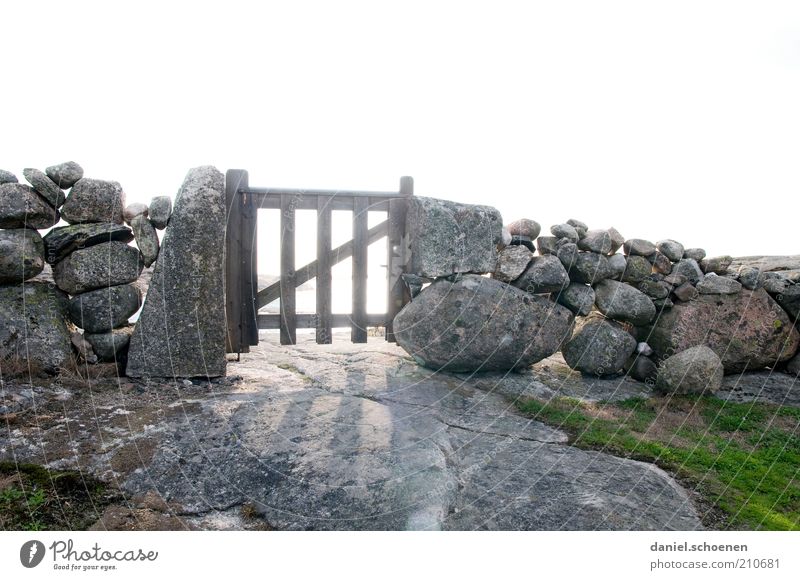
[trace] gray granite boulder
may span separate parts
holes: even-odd
[[[506,226],[509,233],[513,236],[522,236],[528,238],[532,241],[538,237],[541,231],[541,227],[539,223],[533,220],[522,218],[524,219],[517,220]]]
[[[623,254],[612,254],[608,259],[608,266],[611,273],[610,279],[620,279],[627,268],[627,260]]]
[[[595,292],[591,287],[584,284],[572,283],[558,294],[556,299],[558,303],[566,307],[575,314],[579,316],[588,316],[594,306],[595,298]]]
[[[155,229],[145,214],[139,214],[134,217],[130,223],[136,242],[142,254],[145,267],[149,267],[157,258],[159,253],[159,241]]]
[[[424,277],[436,277],[459,273],[489,273],[495,270],[497,258],[497,247],[502,241],[502,217],[495,208],[479,205],[470,205],[427,197],[414,196],[409,201],[406,223],[406,230],[410,240],[411,258],[409,273]]]
[[[689,248],[684,251],[683,258],[692,259],[699,263],[706,257],[706,251],[701,248]]]
[[[800,354],[797,354],[788,362],[785,368],[785,372],[792,375],[796,376],[800,376]]]
[[[641,239],[629,239],[624,242],[623,246],[623,250],[626,256],[642,256],[646,257],[652,255],[656,250],[656,245],[649,241]]]
[[[558,256],[567,270],[570,280],[573,282],[584,284],[594,284],[604,279],[612,277],[613,272],[609,266],[607,256],[592,252],[582,251],[578,251],[574,244],[568,244],[559,249]],[[570,245],[575,250],[570,252]]]
[[[668,298],[671,288],[669,285],[662,282],[655,281],[651,279],[643,279],[637,286],[637,288],[651,299],[663,299]]]
[[[722,385],[724,372],[722,362],[717,354],[710,348],[704,345],[699,345],[680,352],[662,361],[659,367],[655,386],[657,391],[667,394],[712,394],[718,391]]]
[[[60,261],[75,250],[90,247],[102,243],[114,241],[126,243],[133,240],[133,232],[127,227],[123,225],[110,223],[90,223],[59,227],[51,229],[43,238],[45,247],[45,258],[48,263],[54,264]]]
[[[189,171],[176,197],[173,214],[163,239],[143,308],[130,342],[126,375],[134,377],[211,377],[224,375],[226,366],[225,350],[226,332],[223,255],[226,223],[224,175],[212,166],[202,166]],[[417,302],[426,294],[426,290],[412,304]]]
[[[67,189],[72,187],[75,183],[83,177],[84,170],[77,162],[71,161],[55,165],[46,168],[45,173],[59,188]]]
[[[102,333],[109,332],[113,329],[127,324],[129,318],[140,308],[142,300],[141,291],[132,284],[127,284],[98,289],[76,295],[70,300],[68,311],[71,321],[77,326],[90,333]]]
[[[44,198],[49,204],[55,208],[61,207],[65,200],[65,195],[62,189],[55,183],[43,172],[37,169],[31,168],[27,168],[22,171],[25,179],[30,183],[34,190]]]
[[[565,239],[572,243],[577,243],[579,236],[577,230],[572,226],[568,224],[558,224],[551,226],[550,230],[552,235],[556,237]]]
[[[126,224],[131,225],[131,221],[136,217],[140,215],[145,215],[143,216],[148,217],[149,209],[147,205],[142,203],[133,203],[126,206],[123,211],[123,219]]]
[[[59,221],[60,217],[59,211],[53,207],[32,188],[26,185],[15,183],[0,184],[0,228],[7,229],[27,228],[36,229],[45,229],[51,227]]]
[[[93,349],[94,353],[100,361],[107,362],[115,362],[127,353],[131,335],[133,331],[134,326],[125,326],[106,333],[84,333],[84,339],[90,343]]]
[[[598,316],[591,316],[582,322],[572,338],[562,348],[562,354],[569,367],[588,375],[603,376],[612,375],[618,373],[634,351],[636,347],[636,340],[618,324]]]
[[[569,283],[569,278],[566,271],[561,262],[556,256],[548,255],[543,256],[537,256],[533,258],[528,266],[521,276],[513,282],[514,286],[532,294],[558,292],[567,287]]]
[[[656,310],[652,301],[646,295],[630,285],[612,280],[604,280],[594,286],[596,296],[595,301],[598,309],[609,318],[633,324],[639,326],[649,323],[656,316]]]
[[[594,252],[607,255],[614,251],[612,238],[607,230],[589,230],[578,242],[578,247],[582,250]]]
[[[626,261],[626,268],[622,275],[622,280],[626,282],[638,283],[642,281],[652,273],[652,265],[647,258],[640,255],[628,255]]]
[[[698,345],[706,345],[715,351],[722,360],[726,373],[741,372],[747,369],[758,369],[788,360],[792,357],[800,344],[800,335],[787,314],[763,289],[753,291],[742,289],[739,293],[728,295],[700,295],[690,302],[678,302],[670,310],[664,310],[652,324],[637,330],[640,340],[646,341],[662,360],[676,353]]]
[[[690,282],[685,282],[681,284],[674,288],[673,293],[676,298],[684,302],[687,302],[693,300],[698,296],[699,292]]]
[[[536,246],[540,255],[555,255],[558,249],[559,238],[552,236],[539,236],[536,240]]]
[[[154,227],[159,230],[162,230],[167,227],[172,211],[172,199],[168,196],[157,196],[152,198],[149,207],[149,218]]]
[[[657,250],[656,252],[646,258],[652,265],[653,270],[664,275],[669,275],[672,271],[673,267],[673,263],[667,256]]]
[[[498,255],[497,265],[492,277],[500,281],[509,283],[519,278],[528,266],[533,258],[533,253],[525,246],[519,245],[505,247]]]
[[[11,172],[4,170],[0,169],[0,185],[8,183],[18,183],[18,178]]]
[[[695,260],[684,258],[673,265],[672,274],[679,274],[685,276],[690,283],[695,284],[699,283],[705,275]]]
[[[11,356],[26,360],[34,367],[39,366],[48,371],[53,372],[65,366],[70,360],[72,353],[70,334],[71,329],[66,319],[67,296],[52,284],[40,282],[28,282],[10,286],[0,286],[0,357]]]
[[[713,274],[708,274],[697,284],[696,288],[700,294],[735,294],[742,290],[742,284],[734,279]]]
[[[608,254],[612,254],[617,252],[621,248],[624,243],[625,239],[620,232],[613,227],[612,227],[607,230],[611,243],[611,248]]]
[[[59,288],[72,295],[100,288],[125,284],[135,281],[141,273],[143,266],[141,255],[138,249],[123,243],[114,241],[93,246],[75,251],[53,266],[53,277]]]
[[[780,291],[773,296],[780,306],[788,315],[790,320],[797,325],[800,321],[800,284],[786,284]]]
[[[746,288],[752,290],[759,288],[763,285],[764,277],[760,269],[758,268],[747,266],[742,266],[738,269],[737,276],[738,281]]]
[[[720,275],[726,274],[733,260],[731,256],[727,255],[703,259],[700,263],[701,270],[705,273],[714,273]]]
[[[467,275],[455,282],[444,279],[436,280],[413,301],[405,306],[393,321],[398,344],[420,364],[431,368],[455,372],[503,370],[524,368],[553,354],[571,334],[574,317],[570,311],[544,297],[533,295],[495,280],[474,275]]]
[[[62,208],[62,218],[70,224],[102,222],[123,223],[123,210],[125,206],[125,195],[119,182],[86,178],[82,178],[74,184]]]
[[[651,359],[646,356],[634,354],[625,362],[624,369],[627,375],[634,379],[651,385],[655,383],[658,371],[658,367]]]
[[[0,230],[0,284],[14,284],[32,278],[40,273],[44,267],[44,243],[39,233],[35,229],[24,229]]]
[[[672,262],[677,262],[683,258],[685,250],[683,244],[671,239],[663,240],[656,243],[656,247],[659,252],[665,256]]]

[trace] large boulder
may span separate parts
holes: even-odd
[[[673,308],[663,311],[655,323],[639,330],[640,340],[647,341],[661,360],[695,346],[706,345],[716,352],[721,359],[726,373],[742,372],[746,369],[757,369],[790,359],[800,345],[800,335],[785,312],[762,288],[754,291],[743,289],[738,293],[729,295],[700,295],[689,302],[676,302]]]
[[[75,250],[91,247],[102,243],[114,241],[127,243],[134,239],[133,232],[125,225],[110,223],[89,223],[53,228],[43,238],[45,246],[45,256],[48,263],[54,264],[60,261]]]
[[[159,251],[159,241],[154,227],[144,214],[138,214],[130,222],[137,244],[142,254],[145,267],[149,267],[157,258]]]
[[[17,183],[5,183],[0,185],[0,228],[7,229],[25,228],[44,229],[51,227],[59,221],[60,217],[59,211],[52,206],[31,187]]]
[[[22,171],[25,179],[29,182],[36,192],[40,194],[49,204],[55,208],[61,207],[65,200],[65,195],[62,189],[55,183],[43,172],[34,168],[27,168]]]
[[[138,249],[120,242],[113,241],[74,251],[53,267],[53,277],[59,288],[72,295],[95,289],[130,283],[138,278],[143,268],[143,264],[141,254]]]
[[[82,178],[74,184],[62,208],[62,218],[70,224],[101,222],[123,223],[123,210],[125,206],[125,195],[120,184],[114,181],[107,181],[96,179]]]
[[[45,170],[46,175],[60,188],[66,189],[70,188],[79,180],[83,177],[83,168],[77,163],[73,161],[69,161],[60,164],[47,167]]]
[[[595,293],[592,287],[583,284],[575,283],[571,283],[568,287],[559,293],[556,298],[558,303],[565,306],[576,315],[581,316],[588,316],[594,306],[595,298]]]
[[[724,372],[722,362],[717,354],[710,348],[704,345],[699,345],[680,352],[664,360],[659,367],[655,385],[657,391],[667,394],[712,394],[718,391],[722,385]]]
[[[630,285],[612,280],[603,280],[594,287],[596,296],[595,301],[598,309],[609,318],[639,326],[646,324],[652,321],[656,314],[656,309],[651,299],[643,293]]]
[[[75,325],[89,333],[102,333],[109,332],[113,329],[127,324],[128,320],[141,306],[141,291],[133,283],[105,288],[101,288],[77,295],[70,300],[68,312],[71,320]]]
[[[50,283],[36,282],[28,282],[10,286],[0,286],[0,358],[15,357],[28,361],[33,371],[37,366],[52,373],[63,367],[69,362],[72,352],[70,333],[70,326],[66,320],[67,296]]]
[[[560,260],[556,256],[548,255],[534,257],[522,275],[514,281],[513,285],[527,292],[535,294],[540,293],[545,293],[558,292],[569,285],[569,278],[565,269]]]
[[[517,369],[527,367],[555,353],[572,332],[573,316],[570,311],[544,297],[533,295],[495,280],[474,275],[466,275],[454,283],[446,279],[436,280],[395,317],[394,326],[397,343],[409,353],[418,363],[431,368],[456,372],[462,372]]]
[[[214,167],[204,166],[189,171],[176,197],[174,209],[161,246],[143,308],[130,342],[126,375],[133,377],[211,377],[225,375],[225,349],[226,330],[223,259],[225,228],[224,176]]]
[[[14,229],[12,230],[0,230],[0,284],[12,284],[27,280],[39,274],[44,269],[44,244],[40,235],[36,230],[26,229]]]
[[[0,185],[8,183],[18,183],[18,178],[13,173],[6,170],[0,169]]]
[[[149,212],[148,216],[153,226],[157,229],[162,230],[166,228],[172,212],[172,199],[168,196],[157,196],[151,199],[149,207]]]
[[[411,262],[408,272],[419,276],[432,278],[457,273],[489,273],[495,270],[497,258],[497,247],[502,241],[502,219],[500,213],[493,207],[478,205],[470,205],[426,197],[414,196],[409,200],[406,224],[406,230],[410,240]]]
[[[134,326],[125,326],[109,332],[96,334],[90,333],[84,333],[83,337],[92,347],[94,353],[100,361],[107,362],[116,362],[126,354],[129,344],[131,335],[133,331]]]
[[[592,284],[613,276],[613,272],[608,263],[608,258],[604,255],[592,252],[578,250],[578,246],[572,243],[565,244],[557,250],[557,256],[561,261],[568,273],[569,278],[573,282],[584,284]]]
[[[493,278],[508,283],[512,282],[521,276],[533,258],[533,253],[525,246],[519,245],[505,247],[500,253],[499,251],[496,269],[493,274]]]
[[[623,367],[636,348],[637,343],[633,336],[618,324],[596,315],[587,318],[582,322],[572,338],[562,348],[562,354],[567,364],[573,369],[589,375],[602,376],[617,374]]]

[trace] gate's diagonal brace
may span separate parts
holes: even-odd
[[[281,293],[280,288],[280,279],[257,293],[257,305],[258,309],[263,307],[280,298]],[[314,260],[296,271],[295,278],[295,287],[298,287],[308,281],[316,277],[317,271],[317,260]],[[335,265],[353,256],[353,239],[338,247],[331,250],[331,265]],[[386,220],[368,230],[368,245],[373,243],[388,235],[388,220]]]

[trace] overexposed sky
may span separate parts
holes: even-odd
[[[28,2],[3,3],[0,54],[2,65],[0,167],[16,172],[73,158],[84,166],[87,176],[121,181],[130,201],[147,201],[154,195],[175,193],[188,167],[205,164],[250,170],[252,185],[395,190],[401,175],[414,175],[417,194],[497,206],[506,221],[529,216],[546,226],[576,217],[595,227],[616,226],[626,237],[673,238],[716,254],[800,253],[797,229],[800,181],[800,5],[796,2],[413,2],[271,2],[257,8],[241,2]]]

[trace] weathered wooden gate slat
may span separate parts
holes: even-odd
[[[280,328],[281,318],[279,314],[259,314],[257,318],[259,330],[274,330]],[[296,315],[296,327],[300,329],[311,329],[316,327],[318,318],[317,314],[300,313]],[[332,328],[347,328],[352,326],[352,319],[351,314],[336,313],[331,315],[331,320]],[[367,326],[380,326],[385,324],[385,314],[381,313],[379,314],[371,313],[366,315]]]
[[[292,195],[281,195],[281,238],[280,265],[281,269],[280,288],[280,314],[281,318],[280,333],[280,342],[283,346],[296,344],[296,298],[295,267],[295,207]]]
[[[352,270],[352,312],[351,342],[356,343],[366,343],[368,338],[367,331],[366,310],[368,259],[368,219],[369,197],[353,197],[353,247]]]
[[[400,193],[402,197],[389,200],[387,254],[387,308],[385,332],[386,341],[396,342],[393,327],[393,320],[402,307],[410,301],[410,294],[401,277],[407,266],[410,254],[405,226],[408,203],[408,198],[413,195],[414,186],[412,177],[405,176],[400,179]]]
[[[226,318],[227,333],[226,350],[234,353],[249,352],[249,345],[243,340],[242,325],[242,313],[243,303],[242,299],[243,287],[241,271],[242,262],[241,249],[242,217],[241,198],[238,192],[241,188],[248,188],[248,172],[243,170],[229,170],[226,175],[226,235],[224,256],[225,266]]]
[[[317,260],[304,267],[301,271],[308,271],[313,265],[314,275],[316,279],[316,309],[317,313],[316,328],[316,343],[321,344],[330,344],[332,340],[332,274],[333,256],[331,255],[332,217],[331,203],[332,197],[327,195],[319,195],[317,199]],[[299,271],[294,283],[298,283],[301,276]]]

